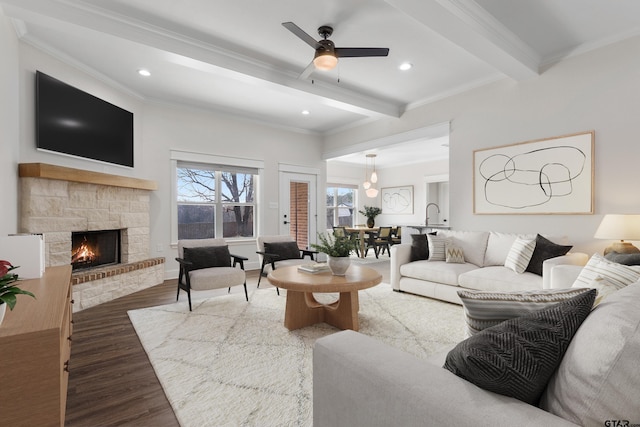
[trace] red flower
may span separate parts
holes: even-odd
[[[11,267],[13,267],[11,263],[7,261],[3,260],[0,260],[0,277],[1,277],[7,274]]]

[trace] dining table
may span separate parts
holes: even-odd
[[[379,231],[379,227],[354,226],[356,227],[345,227],[345,230],[349,233],[358,233],[359,251],[359,258],[365,258],[365,247],[366,249],[365,241],[365,237],[364,239],[365,234],[373,233],[377,233]]]

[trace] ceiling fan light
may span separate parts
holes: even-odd
[[[337,57],[330,52],[324,52],[322,53],[317,53],[313,61],[314,65],[318,70],[327,71],[332,70],[336,66],[338,61]]]
[[[367,189],[365,193],[366,193],[367,197],[372,198],[377,197],[378,193],[378,190],[375,188],[371,188]]]

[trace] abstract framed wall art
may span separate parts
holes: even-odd
[[[413,214],[413,185],[403,186],[383,188],[381,190],[381,194],[382,214]]]
[[[478,150],[473,151],[473,160],[474,214],[594,214],[594,131],[580,133]]]

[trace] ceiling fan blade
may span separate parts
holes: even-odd
[[[311,36],[295,24],[292,22],[285,22],[281,24],[299,38],[308,44],[315,49],[319,48],[321,45]]]
[[[389,48],[335,48],[334,52],[335,52],[336,57],[367,57],[384,56],[388,56],[389,52]]]
[[[315,72],[315,66],[312,60],[309,64],[303,71],[299,76],[298,79],[304,80],[308,78],[312,73],[314,70]]]

